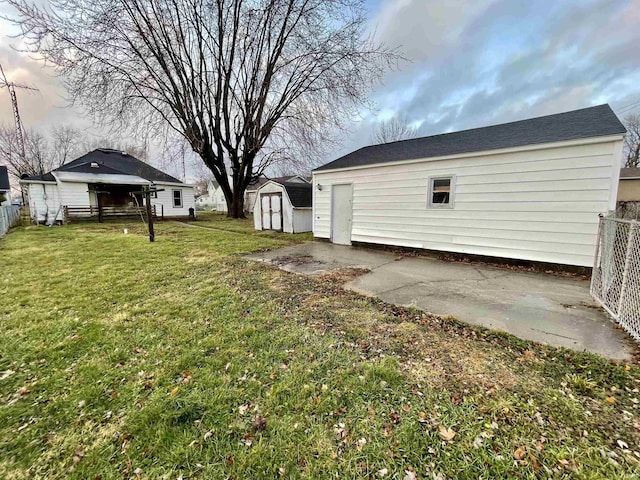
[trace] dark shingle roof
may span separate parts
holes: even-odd
[[[21,177],[21,180],[34,181],[51,182],[55,183],[56,181],[55,177],[50,173],[48,173],[41,175],[27,176]]]
[[[620,172],[620,179],[640,179],[640,168],[622,168]]]
[[[131,175],[135,175],[153,182],[159,182],[182,183],[181,181],[128,154],[117,150],[107,149],[97,149],[64,165],[56,170],[59,171],[77,171],[86,173],[90,173],[90,164],[94,162],[109,168],[115,172],[106,171],[101,173],[115,173]]]
[[[279,184],[283,184],[287,182],[292,178],[299,176],[297,175],[290,175],[286,176],[269,178],[265,176],[260,177],[253,183],[249,184],[248,190],[256,190],[269,181],[273,181]],[[292,183],[297,183],[295,182],[289,182]],[[304,177],[299,177],[302,178]]]
[[[618,134],[623,134],[627,131],[608,104],[557,114],[497,125],[383,144],[364,147],[318,168],[315,171],[353,167],[408,160],[459,154],[570,140]]]
[[[10,185],[7,167],[5,166],[0,166],[0,190],[2,191],[6,191],[10,190]]]
[[[138,176],[152,182],[182,183],[181,181],[128,154],[117,150],[107,149],[96,149],[52,171],[86,173],[132,175]],[[51,172],[44,175],[28,177],[24,180],[56,181]],[[97,163],[99,167],[92,167],[91,163]]]
[[[312,207],[312,185],[299,182],[286,182],[280,183],[285,189],[293,206],[296,207]]]

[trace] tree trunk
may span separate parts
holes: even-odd
[[[231,199],[227,199],[227,204],[228,210],[227,217],[232,218],[246,218],[244,212],[244,189],[238,188],[233,190]]]

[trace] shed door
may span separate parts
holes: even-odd
[[[261,195],[262,221],[262,230],[275,230],[282,231],[282,193],[266,193]]]
[[[352,184],[343,184],[341,185],[332,185],[332,192],[331,227],[331,241],[336,244],[351,245],[352,213]]]

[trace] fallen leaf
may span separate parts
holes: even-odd
[[[527,450],[527,446],[519,446],[514,452],[513,456],[515,460],[521,460],[525,458]]]
[[[260,415],[256,415],[253,419],[253,427],[255,431],[259,431],[265,429],[267,425],[267,421],[264,417]]]
[[[405,476],[403,480],[417,480],[418,477],[417,477],[416,473],[410,470],[405,470]]]
[[[606,402],[610,404],[615,404],[616,402],[616,401],[615,397],[611,396],[606,398]]]
[[[29,394],[31,391],[28,387],[24,386],[20,388],[19,388],[16,393],[21,396]]]
[[[441,425],[440,424],[438,433],[441,438],[446,441],[450,441],[455,437],[456,433],[453,429],[447,428],[445,426]]]
[[[178,393],[179,389],[179,387],[175,387],[175,388],[171,390],[170,395],[170,396],[174,396]]]
[[[377,476],[382,477],[386,476],[388,473],[388,469],[386,468],[382,468],[377,472]]]

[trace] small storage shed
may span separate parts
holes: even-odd
[[[253,209],[255,230],[274,230],[289,233],[298,233],[312,231],[312,185],[304,181],[283,181],[269,180],[257,189]]]
[[[625,128],[607,104],[579,110],[487,127],[365,147],[313,170],[313,237],[327,239],[339,244],[367,243],[592,267],[596,248],[599,214],[615,210]]]

